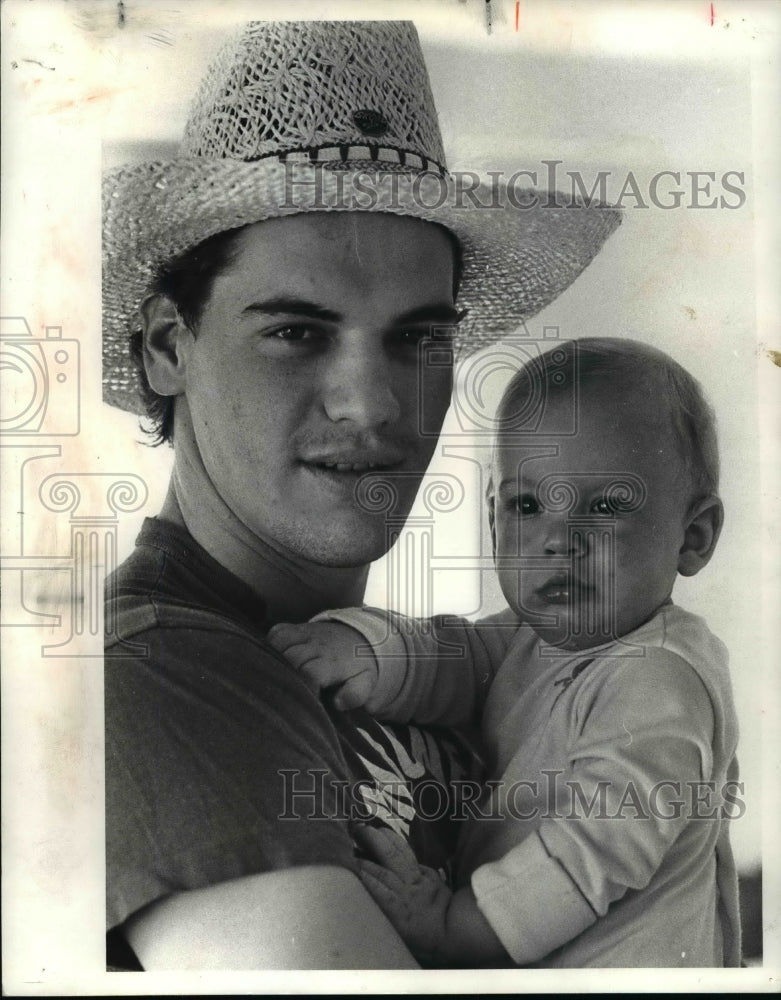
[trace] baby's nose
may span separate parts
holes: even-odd
[[[552,519],[548,527],[545,538],[544,549],[546,554],[557,555],[584,555],[587,548],[587,539],[583,527],[572,523],[565,517]]]

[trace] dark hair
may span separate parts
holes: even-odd
[[[212,292],[214,281],[234,262],[237,252],[237,241],[243,227],[216,234],[158,268],[149,288],[149,294],[163,294],[171,300],[184,323],[194,334]],[[151,437],[154,445],[173,441],[174,397],[158,395],[150,386],[143,360],[143,329],[138,329],[131,335],[130,344],[131,357],[135,366],[147,423],[143,430]]]
[[[679,452],[690,474],[694,501],[717,493],[719,480],[719,460],[715,416],[698,381],[676,361],[662,351],[641,342],[619,338],[585,338],[556,346],[529,361],[513,376],[500,401],[498,413],[500,418],[535,391],[542,404],[549,393],[574,387],[602,381],[612,386],[628,385],[654,392],[659,408],[666,410]]]
[[[246,226],[216,234],[158,268],[149,287],[149,294],[163,294],[171,300],[184,323],[194,335],[212,291],[215,279],[227,270],[236,259],[238,238]],[[153,390],[149,382],[143,359],[143,330],[139,328],[130,337],[130,353],[136,372],[146,420],[144,432],[150,436],[153,446],[173,441],[174,397],[160,395]],[[453,296],[457,297],[463,270],[463,256],[459,240],[446,227],[441,227],[453,249]]]

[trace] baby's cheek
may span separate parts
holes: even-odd
[[[519,570],[504,569],[499,571],[498,575],[501,590],[506,601],[510,608],[517,613],[522,609],[523,605],[521,581],[519,579]]]

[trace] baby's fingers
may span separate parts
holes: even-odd
[[[384,912],[396,923],[404,920],[408,908],[403,896],[404,884],[391,872],[379,865],[366,861],[360,861],[359,866],[359,877],[366,888]]]
[[[396,832],[384,827],[376,827],[365,824],[355,825],[353,833],[360,846],[368,853],[377,860],[384,870],[389,870],[396,876],[408,883],[416,882],[420,876],[420,867],[414,852],[407,841]]]
[[[269,633],[270,642],[296,670],[310,689],[317,694],[321,689],[339,681],[342,671],[329,661],[323,659],[321,649],[304,636],[296,642],[294,630],[297,626],[280,626],[277,628],[291,631]]]
[[[405,884],[396,873],[375,862],[365,859],[358,860],[359,870],[359,874],[384,885],[390,890],[394,887],[398,890]]]
[[[349,704],[343,706],[336,701],[345,685],[349,685],[358,680],[359,675],[349,673],[355,669],[353,665],[335,661],[322,655],[319,651],[313,650],[308,653],[304,652],[298,657],[290,657],[289,653],[284,654],[290,658],[307,684],[316,690],[339,685],[339,690],[334,698],[334,702],[337,708],[354,707],[363,703],[367,699],[361,695],[363,685],[358,684],[348,696]]]
[[[284,653],[290,648],[304,643],[308,643],[312,636],[312,631],[306,623],[297,625],[285,623],[280,623],[272,627],[267,634],[268,642],[276,649]]]
[[[375,678],[369,671],[363,671],[345,681],[334,696],[333,703],[338,710],[344,711],[360,707],[366,704],[373,690]]]

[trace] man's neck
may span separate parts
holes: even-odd
[[[167,496],[159,517],[184,528],[219,563],[252,588],[263,601],[269,624],[280,622],[302,622],[326,609],[361,605],[369,566],[344,568],[323,566],[281,550],[268,539],[260,538],[246,527],[226,505],[206,476],[198,474],[198,463],[186,460],[176,462]]]

